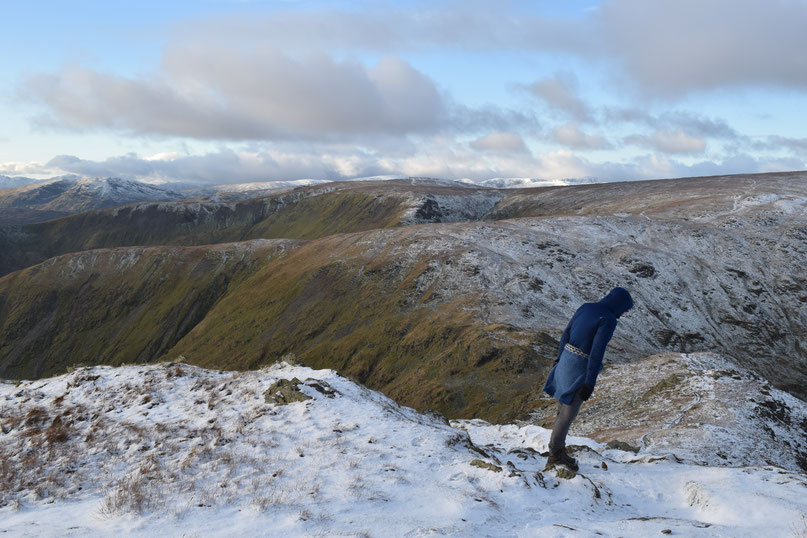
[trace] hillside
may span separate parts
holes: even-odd
[[[581,465],[579,474],[544,468],[549,431],[535,425],[491,425],[479,420],[448,422],[435,414],[420,414],[329,371],[282,364],[253,372],[221,372],[170,362],[158,365],[82,368],[57,378],[0,384],[0,531],[19,536],[110,535],[301,536],[324,535],[365,536],[512,536],[658,536],[749,537],[801,535],[807,528],[804,513],[805,475],[766,464],[761,453],[740,468],[726,463],[703,465],[675,455],[700,449],[704,436],[682,436],[663,449],[653,447],[633,454],[581,436],[568,439]],[[734,457],[734,443],[744,447],[744,431],[725,428],[723,438],[728,456]],[[807,415],[802,402],[794,414]]]
[[[807,373],[803,328],[807,323],[807,291],[799,260],[805,260],[804,196],[760,194],[743,187],[743,192],[727,191],[720,200],[696,198],[682,218],[620,215],[590,215],[411,225],[290,242],[272,259],[259,256],[235,277],[217,265],[167,263],[164,273],[152,272],[148,256],[139,264],[119,266],[126,248],[63,256],[0,279],[1,376],[53,375],[72,363],[113,363],[185,356],[189,362],[209,367],[237,369],[257,368],[292,352],[306,365],[332,368],[417,409],[435,408],[450,417],[480,417],[494,421],[510,421],[534,410],[539,384],[554,357],[557,337],[577,304],[599,298],[616,284],[630,288],[638,306],[621,322],[607,357],[616,364],[663,352],[715,351],[731,357],[779,388],[806,399]],[[667,202],[680,208],[693,195],[669,181]],[[207,298],[187,323],[177,312],[185,312],[199,294]],[[187,249],[154,248],[149,254],[172,260]],[[237,245],[186,250],[216,257]],[[137,327],[130,339],[119,341],[119,331],[128,326]],[[60,323],[77,328],[65,332]]]
[[[0,189],[9,189],[23,186],[29,184],[35,183],[38,181],[31,178],[19,176],[13,177],[8,176],[0,174]]]
[[[435,408],[451,417],[478,417],[501,422],[524,416],[534,408],[541,380],[555,355],[556,338],[577,304],[598,298],[615,285],[627,286],[637,299],[637,307],[621,324],[607,354],[610,361],[623,362],[665,351],[713,351],[728,355],[781,389],[807,399],[807,365],[803,328],[807,323],[807,284],[801,271],[806,239],[804,177],[790,174],[580,186],[514,191],[516,196],[546,197],[561,216],[479,221],[506,207],[502,192],[425,181],[360,182],[313,187],[214,207],[237,209],[227,218],[199,203],[146,204],[86,213],[33,226],[51,231],[53,244],[67,251],[114,242],[207,242],[243,239],[243,235],[303,237],[311,240],[188,247],[114,248],[60,256],[0,279],[0,376],[13,377],[52,375],[75,363],[122,363],[183,356],[198,365],[239,369],[260,367],[292,352],[308,365],[335,369],[418,409]],[[574,191],[586,210],[574,210],[558,201],[567,188]],[[160,225],[162,215],[188,216],[185,226]],[[82,218],[89,242],[67,224]],[[284,245],[273,258],[258,253],[269,244]],[[364,228],[381,229],[333,235]]]
[[[497,202],[499,195],[492,191],[453,183],[407,180],[396,181],[331,183],[300,188],[284,192],[244,199],[236,198],[224,201],[201,198],[172,202],[130,204],[111,209],[90,211],[46,222],[25,225],[0,227],[0,249],[5,254],[0,260],[0,275],[31,266],[57,255],[91,249],[124,246],[167,245],[188,246],[266,238],[315,238],[337,233],[360,231],[423,222],[436,222],[478,219]]]
[[[170,201],[184,199],[185,195],[157,186],[134,181],[115,178],[64,178],[56,180],[28,184],[14,188],[0,189],[0,226],[25,224],[45,221],[90,210],[113,207],[137,202],[152,201]]]
[[[616,438],[646,452],[673,452],[677,458],[703,465],[743,467],[764,463],[807,474],[807,407],[803,401],[773,387],[761,377],[720,356],[700,353],[690,354],[664,353],[622,364],[607,364],[600,377],[594,395],[583,407],[574,424],[575,432],[604,443]],[[556,402],[544,395],[528,422],[551,428],[556,414]]]
[[[255,271],[262,261],[284,251],[290,241],[279,240],[217,245],[212,247],[139,247],[94,251],[54,258],[40,265],[1,278],[0,307],[0,377],[37,377],[63,371],[69,366],[84,362],[116,364],[157,360],[204,317],[215,302],[226,294],[229,286]]]

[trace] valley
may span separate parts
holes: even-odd
[[[555,357],[557,337],[578,304],[600,298],[615,284],[629,287],[638,305],[621,324],[607,354],[609,362],[626,363],[663,351],[708,351],[726,355],[794,396],[806,398],[807,367],[803,327],[807,325],[807,285],[800,269],[807,247],[804,211],[807,189],[800,173],[503,190],[473,188],[444,182],[405,180],[316,185],[284,193],[221,204],[180,202],[139,204],[86,213],[16,229],[12,243],[28,256],[67,252],[0,278],[0,375],[9,378],[54,375],[74,364],[149,362],[183,357],[206,368],[255,369],[293,353],[303,364],[334,369],[417,409],[435,409],[450,417],[508,421],[529,416],[540,396],[540,383]]]

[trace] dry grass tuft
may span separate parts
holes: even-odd
[[[69,430],[67,424],[64,423],[61,418],[57,416],[43,433],[43,440],[51,444],[56,443],[64,443],[68,441],[69,437]]]
[[[141,514],[154,508],[156,504],[155,495],[147,483],[147,479],[142,474],[126,477],[107,490],[99,508],[99,514],[105,518],[109,518],[126,513]]]

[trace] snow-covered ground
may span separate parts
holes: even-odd
[[[639,453],[672,454],[679,460],[704,465],[737,467],[767,464],[798,472],[807,471],[807,403],[783,391],[776,389],[759,376],[739,366],[732,360],[710,353],[663,353],[626,363],[612,364],[607,361],[592,397],[582,409],[575,421],[575,432],[606,442],[617,439],[644,449]],[[555,414],[554,401],[547,396],[545,405],[536,407],[531,421],[538,424],[551,424]]]
[[[417,413],[329,371],[282,364],[252,372],[218,372],[176,363],[144,366],[82,368],[55,378],[0,384],[0,531],[18,536],[115,535],[418,536],[442,534],[468,536],[652,536],[663,532],[681,536],[786,536],[807,534],[807,476],[771,466],[724,467],[684,464],[665,454],[622,452],[585,438],[570,437],[581,463],[580,473],[572,477],[544,468],[548,431],[536,426],[492,425],[479,421],[447,422],[437,415]],[[287,400],[310,398],[286,404],[267,403],[267,390],[281,379],[293,380],[284,393]],[[268,396],[283,402],[275,389]]]

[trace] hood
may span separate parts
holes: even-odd
[[[607,296],[606,296],[598,302],[604,305],[618,317],[629,310],[633,307],[633,301],[629,292],[625,289],[621,287],[616,287],[609,292]]]

